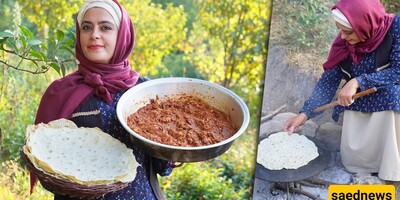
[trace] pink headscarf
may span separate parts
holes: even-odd
[[[356,66],[364,56],[364,55],[372,52],[380,45],[391,26],[395,16],[394,14],[387,14],[383,6],[379,0],[342,0],[332,7],[332,9],[338,9],[343,13],[350,23],[353,30],[361,41],[355,45],[351,45],[345,40],[341,38],[341,32],[338,34],[331,47],[327,61],[323,65],[324,70],[328,70],[334,68],[350,55],[351,58]]]
[[[76,31],[77,35],[76,48],[76,57],[79,61],[78,70],[69,75],[55,81],[50,85],[43,96],[38,109],[35,124],[43,122],[44,123],[61,118],[65,118],[69,119],[78,106],[91,96],[96,95],[111,104],[113,95],[118,92],[129,88],[135,85],[140,76],[134,71],[131,68],[128,58],[134,46],[134,30],[132,22],[126,10],[115,0],[114,1],[122,11],[121,22],[118,34],[116,48],[109,64],[104,64],[94,63],[87,59],[83,54],[80,42],[80,33],[79,22],[76,22]],[[31,194],[37,178],[31,173]]]

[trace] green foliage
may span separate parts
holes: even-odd
[[[25,26],[19,25],[17,30],[13,32],[7,30],[0,33],[0,53],[4,56],[0,61],[0,63],[6,66],[20,71],[29,72],[35,74],[46,73],[51,67],[60,74],[65,75],[66,67],[65,63],[73,61],[74,51],[73,53],[74,40],[71,38],[65,37],[65,32],[61,30],[56,30],[56,32],[51,38],[47,39],[47,43],[34,37],[33,33],[27,28]],[[63,55],[61,51],[65,51],[70,54],[63,59],[61,56]],[[25,62],[29,62],[31,64],[26,64]]]
[[[42,188],[40,184],[35,188],[35,192],[31,195],[29,195],[29,175],[26,170],[20,167],[16,161],[12,160],[0,163],[0,199],[7,200],[23,200],[27,199],[36,200],[48,200],[53,199],[53,195]]]
[[[130,14],[135,26],[136,39],[135,40],[135,48],[132,55],[131,61],[132,67],[143,76],[160,77],[158,73],[160,70],[164,73],[169,70],[170,66],[165,66],[162,62],[163,57],[171,53],[179,50],[186,36],[186,30],[185,26],[186,22],[186,15],[182,7],[175,7],[171,4],[168,4],[164,10],[161,4],[154,4],[149,0],[143,1],[135,0],[123,4],[124,6]]]
[[[396,0],[381,0],[382,3],[385,7],[386,12],[391,13],[393,13],[400,14],[400,1]]]
[[[55,0],[30,1],[22,0],[17,0],[23,9],[22,10],[22,14],[30,21],[37,25],[38,30],[40,34],[39,38],[43,39],[48,37],[47,33],[56,33],[52,31],[59,29],[63,29],[67,27],[73,26],[74,22],[74,16],[78,11],[80,6],[83,2],[83,0],[63,0],[65,1]]]
[[[195,24],[188,42],[190,46],[186,51],[188,58],[201,72],[205,74],[208,80],[220,83],[225,87],[232,88],[237,85],[240,86],[240,80],[246,80],[249,75],[260,74],[263,69],[262,65],[265,60],[266,52],[266,45],[268,33],[270,4],[266,1],[202,1],[198,18]],[[201,60],[200,57],[206,57]]]
[[[29,124],[33,124],[37,109],[41,96],[51,80],[47,80],[45,76],[39,76],[28,73],[23,73],[13,70],[9,70],[5,67],[0,67],[0,125],[1,132],[0,137],[0,162],[5,160],[14,159],[19,156],[19,150],[23,144],[25,135],[26,127]],[[48,73],[48,75],[53,75],[56,73]]]
[[[18,13],[13,13],[14,20],[11,30],[0,31],[0,111],[3,115],[0,115],[0,161],[17,158],[19,149],[23,143],[26,125],[33,123],[37,108],[41,95],[51,80],[46,80],[44,76],[35,76],[32,74],[44,74],[53,75],[48,69],[52,69],[60,75],[65,75],[67,66],[69,62],[74,64],[74,55],[73,50],[74,40],[63,31],[57,30],[50,38],[42,40],[38,39],[35,32],[25,26],[18,24],[23,19],[14,19],[19,17]],[[16,11],[18,6],[17,2],[14,6]]]
[[[330,19],[331,14],[330,9],[333,4],[333,0],[319,0],[301,1],[277,0],[274,4],[274,9],[281,11],[273,14],[277,24],[276,29],[280,29],[278,35],[283,44],[289,43],[286,41],[290,41],[290,47],[288,44],[288,48],[297,51],[310,51],[316,54],[326,54],[329,49],[330,44],[337,33],[338,32],[336,27]],[[292,11],[296,10],[296,12]]]
[[[167,199],[205,199],[245,199],[245,191],[236,191],[233,186],[232,181],[223,176],[222,175],[224,168],[212,168],[206,163],[187,163],[180,169],[176,169],[173,176],[164,179],[163,181],[168,182],[164,185],[169,189],[164,188],[164,192]]]
[[[158,70],[157,75],[159,77],[166,77],[170,76],[177,77],[189,77],[193,78],[204,79],[204,78],[196,69],[193,65],[192,65],[186,60],[184,58],[185,55],[181,53],[171,53],[171,54],[164,56],[162,60],[162,66],[158,66],[157,65],[156,70]]]
[[[5,2],[3,1],[0,5],[0,11],[1,9],[0,15],[0,19],[3,19],[1,20],[0,21],[0,30],[3,30],[9,27],[10,27],[11,23],[10,22],[12,18],[11,17],[13,11],[13,7],[14,3],[12,0],[9,0]]]
[[[262,91],[266,61],[269,26],[270,21],[269,19],[271,7],[271,2],[266,0],[255,0],[251,1],[245,0],[237,0],[215,1],[208,0],[200,2],[200,9],[197,20],[194,23],[193,28],[187,41],[187,47],[184,51],[186,55],[185,59],[189,61],[207,80],[217,83],[232,90],[240,96],[244,98],[254,119],[258,119],[260,100],[260,95]]]
[[[169,177],[161,177],[161,184],[167,199],[250,199],[252,189],[255,154],[256,129],[248,129],[244,134],[235,141],[230,149],[224,154],[216,158],[206,162],[192,163],[186,163],[180,168],[176,168]]]
[[[248,129],[241,137],[237,139],[230,150],[226,153],[215,159],[211,161],[211,167],[216,168],[223,168],[222,177],[225,177],[231,181],[233,185],[236,190],[245,191],[245,199],[249,199],[251,192],[253,180],[253,173],[255,168],[254,164],[256,159],[256,152],[258,136],[257,133],[257,129]]]
[[[193,24],[196,20],[197,15],[199,12],[199,6],[197,2],[197,0],[152,0],[153,3],[162,4],[164,9],[166,7],[171,3],[175,6],[177,7],[178,6],[183,7],[184,10],[187,14],[187,18],[186,27],[188,30],[189,31],[193,29]]]

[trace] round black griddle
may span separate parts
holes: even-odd
[[[308,163],[308,164],[297,169],[288,169],[274,170],[270,170],[258,163],[256,165],[255,177],[263,180],[275,182],[293,182],[303,180],[311,177],[319,173],[327,167],[330,161],[331,157],[330,152],[321,141],[317,140],[317,139],[306,136],[309,139],[314,142],[318,149],[319,156],[313,160]]]

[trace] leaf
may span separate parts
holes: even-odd
[[[37,51],[33,49],[30,51],[30,55],[33,57],[37,58],[41,60],[45,60],[46,58],[45,54],[44,54],[41,52]]]
[[[30,61],[33,63],[38,67],[39,67],[38,63],[36,61],[32,60]]]
[[[7,40],[6,42],[7,46],[11,48],[11,49],[17,53],[19,52],[19,51],[16,45],[16,40]]]
[[[57,71],[58,74],[60,74],[60,68],[58,64],[53,62],[49,64],[53,69]]]
[[[64,63],[59,64],[62,66],[60,66],[61,68],[61,72],[62,76],[65,76],[66,72],[66,67]]]
[[[75,41],[73,39],[69,38],[67,38],[65,42],[65,45],[71,47],[73,47],[75,45]]]
[[[25,26],[19,25],[19,27],[22,32],[23,36],[24,36],[30,39],[33,39],[33,33],[27,28]]]
[[[9,37],[15,37],[15,36],[12,32],[6,31],[2,32],[0,32],[0,37],[4,38]]]
[[[35,39],[31,40],[30,40],[26,43],[32,46],[35,46],[44,43],[42,41]]]
[[[48,45],[47,54],[49,57],[53,57],[56,50],[57,43],[55,39],[48,39]]]
[[[58,41],[62,41],[64,39],[65,35],[66,34],[62,31],[58,29],[57,30],[57,39]]]
[[[26,48],[27,44],[26,38],[22,37],[19,38],[22,43],[23,47]]]
[[[0,39],[0,45],[4,43],[7,39],[8,38],[2,38],[4,39]]]
[[[24,42],[24,41],[20,39],[19,40],[15,40],[15,44],[18,49],[19,49],[21,50],[19,51],[24,51],[20,49],[22,48],[23,46],[25,49]]]
[[[68,52],[73,56],[75,56],[75,54],[73,50],[67,46],[63,45],[59,47],[60,50],[64,50]]]
[[[45,49],[43,50],[48,50],[47,45],[46,43],[42,43],[41,45],[40,43],[40,48]]]

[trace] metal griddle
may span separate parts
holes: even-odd
[[[304,180],[318,174],[327,167],[330,161],[331,157],[330,152],[325,146],[322,142],[312,137],[306,136],[309,139],[314,142],[318,149],[319,156],[313,160],[308,163],[308,164],[297,169],[270,170],[258,163],[256,165],[255,177],[266,181],[277,182],[293,182],[297,181]]]

